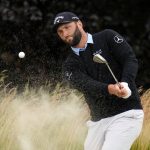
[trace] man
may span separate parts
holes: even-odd
[[[82,23],[78,17],[74,13],[70,12],[62,12],[57,14],[54,20],[54,31],[56,31],[58,35],[65,43],[70,45],[71,48],[70,53],[63,65],[63,74],[65,78],[72,86],[80,91],[84,94],[86,101],[90,109],[91,119],[87,123],[88,129],[88,133],[84,145],[84,150],[129,150],[132,144],[137,137],[140,133],[142,127],[143,119],[143,111],[141,105],[140,100],[137,89],[135,83],[135,79],[138,67],[138,63],[132,49],[122,36],[121,36],[116,32],[112,30],[108,29],[92,35],[84,31]],[[93,61],[93,57],[95,54],[99,54],[105,58],[108,62],[112,70],[119,80],[121,86],[118,86],[113,78],[106,65],[97,63]]]

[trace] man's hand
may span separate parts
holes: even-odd
[[[128,83],[124,82],[119,83],[123,86],[126,91],[126,93],[122,98],[126,99],[131,96],[132,93],[129,87],[128,88]]]
[[[109,84],[108,87],[109,94],[119,96],[117,97],[121,97],[125,95],[125,91],[121,88],[123,88],[121,85],[121,87],[117,84]]]
[[[109,84],[108,87],[109,94],[115,95],[119,97],[126,98],[128,98],[131,94],[131,90],[129,88],[127,83],[121,82],[123,83],[118,84],[120,85],[116,84]]]

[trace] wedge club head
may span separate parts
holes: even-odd
[[[106,59],[99,54],[95,54],[93,58],[93,62],[94,61],[98,63],[107,63]]]

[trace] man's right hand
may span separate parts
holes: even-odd
[[[127,95],[127,91],[124,87],[124,85],[123,87],[120,83],[120,85],[116,84],[109,84],[108,86],[108,90],[109,94],[118,96],[119,97],[123,97]],[[120,88],[120,86],[121,86],[121,87]]]

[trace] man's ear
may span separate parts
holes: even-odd
[[[79,28],[83,28],[83,25],[81,21],[79,20],[77,23]]]

